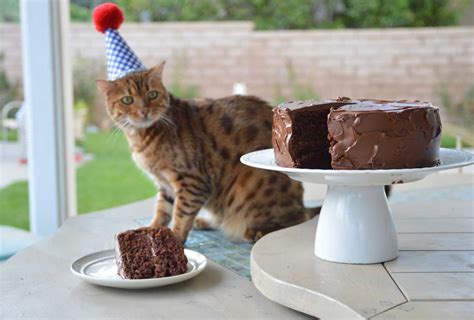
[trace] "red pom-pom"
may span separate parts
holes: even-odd
[[[110,28],[114,29],[118,29],[124,20],[124,16],[122,11],[116,4],[112,3],[105,3],[100,5],[95,8],[92,15],[95,26],[98,31],[103,33]]]

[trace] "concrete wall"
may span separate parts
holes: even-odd
[[[401,98],[414,98],[439,102],[439,86],[445,84],[454,99],[462,99],[467,88],[474,83],[474,27],[402,29],[320,30],[296,31],[253,31],[253,23],[241,22],[225,22],[221,23],[178,23],[126,24],[120,31],[148,67],[157,64],[163,59],[168,60],[165,81],[169,84],[177,67],[183,71],[183,83],[197,85],[201,96],[217,97],[229,94],[235,81],[247,84],[250,93],[271,99],[281,91],[286,96],[292,96],[290,69],[294,72],[299,83],[310,87],[322,97],[335,97],[340,96],[396,99]],[[71,35],[74,56],[93,59],[105,65],[105,49],[104,38],[89,24],[73,24]],[[19,79],[21,75],[21,53],[20,30],[18,25],[0,24],[0,53],[4,53],[7,75],[13,79]]]

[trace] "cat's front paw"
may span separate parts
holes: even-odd
[[[168,226],[168,222],[156,219],[153,219],[149,226],[149,227],[154,228],[164,227]]]
[[[244,241],[248,242],[253,243],[257,241],[265,235],[265,234],[263,231],[250,228],[248,228],[245,233],[243,237]]]
[[[172,230],[176,238],[184,244],[186,243],[188,233],[182,232],[180,229],[174,228]]]
[[[206,219],[201,217],[196,217],[193,224],[194,229],[199,230],[210,230],[214,229],[211,223],[211,222]]]

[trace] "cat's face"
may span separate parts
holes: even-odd
[[[162,62],[160,65],[148,70],[131,74],[115,81],[97,80],[97,86],[104,95],[108,112],[112,119],[122,128],[147,128],[162,118],[166,117],[165,113],[169,107],[169,96],[162,82],[162,75],[165,62]]]

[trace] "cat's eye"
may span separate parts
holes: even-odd
[[[158,92],[156,91],[149,91],[147,95],[148,95],[148,99],[151,100],[153,100],[157,98],[158,94]]]
[[[133,97],[129,96],[125,96],[121,98],[121,102],[126,105],[128,105],[132,104],[134,100],[133,101]]]

